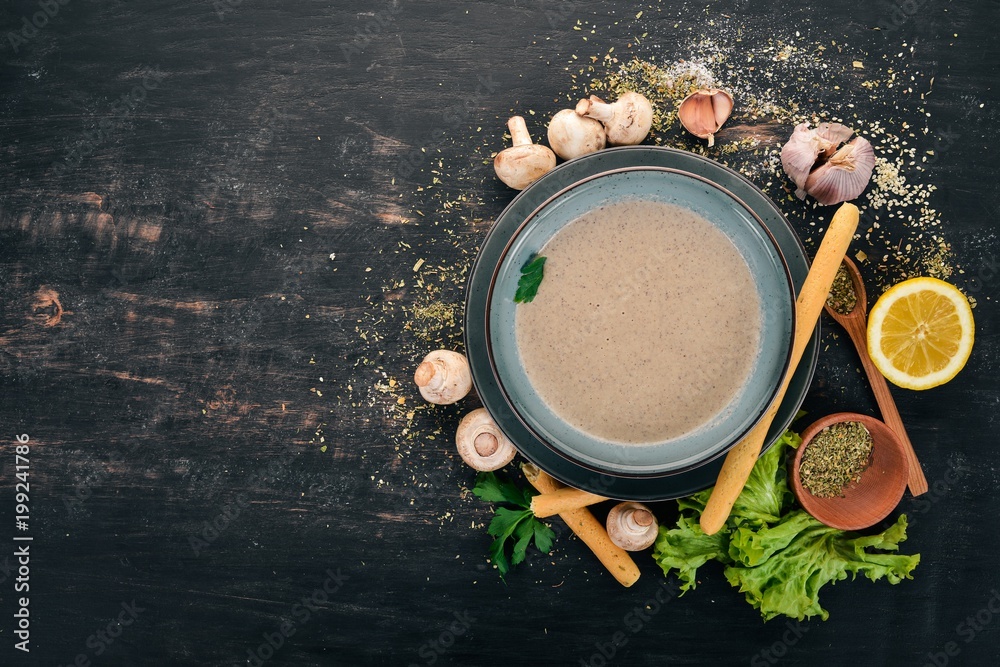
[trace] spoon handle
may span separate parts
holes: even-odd
[[[845,203],[836,212],[813,260],[812,265],[797,298],[795,310],[796,317],[791,356],[786,373],[771,405],[761,420],[727,455],[718,479],[700,519],[701,529],[708,535],[718,532],[725,523],[757,460],[768,431],[819,318],[834,279],[859,222],[859,210],[854,204]]]
[[[897,435],[904,444],[904,449],[909,466],[908,487],[913,496],[918,496],[928,491],[928,483],[913,446],[909,438],[885,378],[875,366],[868,352],[865,318],[842,318],[841,323],[854,343],[868,378],[884,421]]]

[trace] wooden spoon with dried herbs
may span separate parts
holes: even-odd
[[[835,279],[825,306],[826,312],[845,329],[857,350],[885,422],[898,436],[903,443],[909,464],[908,488],[914,497],[928,492],[928,483],[885,379],[872,362],[867,346],[867,299],[863,280],[857,267],[850,259],[845,257]]]

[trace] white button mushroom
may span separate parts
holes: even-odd
[[[472,385],[471,373],[467,359],[464,355],[448,350],[437,350],[428,354],[417,368],[414,375],[414,381],[418,387],[423,398],[429,402],[442,405],[452,404],[463,398],[471,391]]]
[[[456,445],[461,458],[471,467],[479,471],[491,471],[499,469],[511,461],[517,452],[514,446],[501,431],[487,411],[483,407],[466,414],[459,424],[456,434]]]
[[[591,95],[588,100],[583,100],[577,107],[577,112],[602,122],[606,129],[608,143],[612,145],[636,145],[645,140],[651,128],[653,112],[650,102],[641,94],[630,91],[623,93],[615,103],[608,104],[598,97]]]
[[[508,120],[508,127],[511,134],[513,146],[498,153],[494,160],[494,168],[499,179],[513,189],[522,190],[556,166],[556,155],[546,146],[532,143],[523,117],[515,116]]]
[[[658,524],[653,514],[649,508],[641,503],[629,502],[623,502],[613,507],[607,518],[607,528],[609,537],[614,544],[627,551],[639,551],[647,548],[653,544],[658,534]]]
[[[564,160],[568,160],[603,149],[606,144],[607,136],[603,125],[597,120],[585,117],[582,112],[572,109],[564,109],[555,114],[549,122],[547,133],[549,143],[553,151]],[[584,109],[589,106],[589,102],[583,101],[577,107]]]

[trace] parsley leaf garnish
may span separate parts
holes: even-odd
[[[521,489],[509,479],[502,479],[491,471],[478,474],[473,493],[482,499],[491,502],[513,504],[515,508],[498,506],[488,528],[488,533],[495,538],[489,549],[490,557],[503,579],[513,565],[517,565],[525,560],[528,546],[533,540],[537,549],[543,553],[548,553],[553,545],[555,534],[547,525],[535,518],[530,509],[530,503],[533,493],[527,489]],[[510,539],[514,542],[509,559],[507,544]]]
[[[526,303],[530,302],[535,298],[540,284],[543,278],[546,257],[532,254],[526,262],[521,268],[521,276],[518,282],[518,287],[513,300],[517,303]]]

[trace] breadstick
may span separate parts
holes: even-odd
[[[604,526],[585,508],[580,508],[562,512],[558,514],[568,526],[593,552],[614,577],[624,586],[629,587],[637,581],[640,575],[640,571],[627,552],[612,543]],[[530,484],[542,494],[552,493],[564,487],[546,473],[530,463],[524,463],[521,468]]]
[[[604,501],[609,498],[570,487],[564,487],[550,493],[543,493],[534,497],[531,502],[531,509],[535,516],[539,518],[550,517],[571,510],[578,509]]]
[[[811,338],[837,271],[843,260],[859,221],[859,209],[851,203],[844,203],[835,213],[814,258],[809,272],[799,293],[796,305],[796,322],[790,363],[778,391],[765,415],[749,433],[728,453],[715,486],[700,519],[700,525],[705,534],[711,535],[719,531],[725,523],[757,460],[764,440],[794,373]]]

